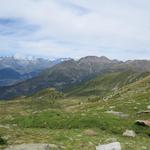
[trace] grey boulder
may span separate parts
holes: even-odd
[[[97,150],[121,150],[121,146],[119,142],[115,142],[107,144],[97,146],[96,149]]]

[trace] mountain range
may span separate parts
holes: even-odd
[[[5,86],[12,85],[17,83],[34,77],[40,73],[43,70],[47,68],[51,68],[51,67],[68,59],[63,58],[51,60],[48,59],[38,58],[31,59],[27,58],[16,58],[13,56],[11,57],[0,57],[0,86]]]
[[[76,85],[78,85],[90,80],[98,76],[100,76],[111,73],[120,72],[132,71],[138,74],[146,72],[150,72],[150,61],[148,60],[133,60],[123,62],[123,61],[114,60],[108,59],[108,58],[104,56],[100,57],[94,56],[88,56],[82,58],[78,60],[70,59],[56,64],[52,66],[51,66],[47,69],[42,70],[40,73],[30,79],[24,81],[17,84],[5,87],[1,87],[0,90],[1,95],[0,96],[1,99],[8,99],[24,95],[27,96],[46,88],[53,87],[61,91],[66,91]]]

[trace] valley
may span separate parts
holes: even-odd
[[[29,57],[21,58],[17,58],[14,56],[8,56],[4,57],[0,57],[0,87],[7,86],[15,85],[16,84],[32,78],[37,76],[38,75],[44,70],[48,68],[50,68],[57,64],[58,64],[64,61],[69,60],[69,58],[62,58],[51,60],[50,59]]]

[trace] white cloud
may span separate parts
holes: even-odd
[[[87,55],[106,55],[112,58],[126,59],[135,58],[149,58],[150,54],[150,42],[149,44],[150,36],[149,18],[150,16],[150,3],[148,0],[142,1],[138,0],[126,1],[114,0],[110,1],[108,0],[104,1],[100,0],[61,0],[0,0],[0,18],[6,18],[20,20],[26,25],[21,24],[22,28],[18,28],[17,22],[14,27],[10,24],[9,30],[13,32],[13,35],[0,35],[0,53],[2,50],[28,54],[55,57],[81,57]],[[8,30],[7,27],[3,30]],[[2,28],[0,25],[0,31]]]

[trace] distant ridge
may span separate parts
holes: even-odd
[[[70,60],[68,59],[70,58],[66,58],[52,59],[54,60],[41,58],[29,57],[25,57],[19,58],[21,57],[10,56],[12,57],[0,57],[0,86],[5,86],[12,85],[17,83],[34,77],[38,75],[42,70],[53,67],[55,65],[64,61]]]
[[[7,99],[23,95],[29,95],[40,90],[50,87],[54,87],[59,90],[61,90],[61,91],[70,86],[78,84],[93,78],[99,75],[99,76],[105,74],[105,73],[120,72],[129,71],[129,70],[137,72],[149,72],[150,70],[150,61],[146,60],[142,60],[128,61],[124,62],[116,60],[111,60],[104,56],[100,57],[94,56],[88,56],[80,59],[76,61],[72,59],[59,63],[52,67],[41,72],[41,74],[31,79],[13,86],[6,87],[4,88],[0,88],[0,92],[2,93],[0,96],[1,99]]]

